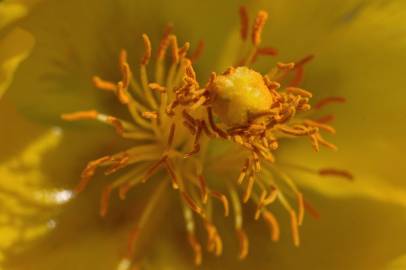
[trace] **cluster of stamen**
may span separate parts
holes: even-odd
[[[266,12],[260,10],[251,28],[251,48],[243,59],[220,75],[213,72],[208,82],[202,87],[199,83],[192,63],[202,54],[203,42],[199,43],[195,52],[189,53],[189,42],[179,48],[176,36],[171,33],[171,27],[167,28],[159,44],[155,57],[155,73],[151,81],[147,67],[154,56],[150,40],[146,33],[142,35],[145,51],[140,61],[138,80],[127,60],[127,52],[122,50],[119,57],[121,80],[115,83],[94,76],[93,83],[97,88],[113,93],[121,103],[127,107],[133,121],[129,122],[113,116],[108,116],[93,110],[66,114],[61,117],[67,121],[86,120],[96,120],[112,126],[121,137],[138,141],[136,146],[121,152],[99,158],[88,163],[82,174],[76,192],[82,192],[100,167],[104,167],[107,176],[131,165],[136,165],[115,180],[105,188],[101,197],[100,216],[107,215],[111,193],[117,188],[120,199],[125,199],[130,189],[149,180],[160,171],[164,170],[174,190],[178,190],[182,200],[188,240],[193,250],[196,265],[202,262],[202,246],[196,234],[194,215],[201,217],[207,236],[207,250],[218,256],[222,254],[223,246],[221,237],[213,221],[212,204],[215,200],[223,206],[224,216],[229,216],[232,208],[235,219],[235,229],[240,245],[238,258],[242,259],[247,256],[249,247],[248,237],[243,227],[243,216],[241,202],[252,201],[256,206],[255,219],[262,218],[269,227],[272,241],[278,241],[280,233],[279,223],[268,207],[278,200],[289,212],[293,241],[296,246],[300,244],[298,228],[303,221],[305,211],[317,215],[290,178],[275,165],[274,151],[278,149],[281,138],[307,137],[316,151],[322,146],[335,150],[335,145],[322,138],[321,131],[335,133],[335,129],[328,124],[332,116],[312,120],[301,117],[301,113],[319,109],[330,102],[342,102],[342,98],[336,97],[321,100],[313,110],[309,103],[312,94],[298,86],[303,80],[303,65],[311,60],[312,56],[290,63],[279,63],[261,78],[272,97],[271,106],[263,111],[249,114],[247,121],[236,126],[221,122],[222,116],[213,112],[213,106],[217,101],[213,93],[218,77],[232,76],[240,66],[250,67],[259,56],[273,56],[278,52],[271,47],[261,47],[261,34],[268,16]],[[228,189],[225,193],[211,189],[205,178],[205,171],[202,165],[209,142],[214,139],[231,141],[240,148],[245,160],[238,179],[229,179]],[[127,260],[134,255],[134,247],[158,197],[167,181],[161,181],[155,193],[151,195],[151,201],[131,233],[129,239]],[[245,8],[240,8],[241,38],[245,44],[249,35],[249,18]],[[351,179],[351,175],[344,171],[328,168],[318,170],[319,175],[336,175]],[[292,207],[279,184],[280,180],[287,184],[298,206]],[[168,69],[164,68],[168,50],[171,54],[171,63]]]

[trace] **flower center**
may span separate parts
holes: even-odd
[[[66,114],[61,117],[69,121],[88,119],[96,120],[114,127],[120,137],[136,141],[134,147],[118,153],[105,156],[89,162],[75,191],[82,192],[100,167],[105,167],[105,174],[109,175],[131,165],[133,169],[115,180],[105,188],[102,195],[100,212],[101,216],[107,215],[109,198],[113,190],[117,189],[121,200],[125,198],[130,189],[149,180],[161,170],[165,170],[174,190],[178,190],[182,200],[188,240],[193,250],[196,265],[202,262],[202,247],[196,235],[195,216],[200,217],[207,233],[207,250],[219,256],[222,252],[223,242],[213,220],[212,203],[221,203],[225,217],[230,215],[230,203],[233,210],[235,222],[235,230],[240,243],[239,258],[244,259],[248,253],[248,239],[243,227],[243,217],[241,203],[250,201],[256,205],[255,219],[262,218],[270,227],[272,241],[278,241],[280,229],[277,220],[268,207],[278,200],[289,213],[294,245],[300,245],[298,227],[302,224],[305,210],[314,213],[290,177],[278,168],[273,153],[279,146],[280,138],[291,138],[308,137],[317,152],[320,145],[333,149],[337,148],[322,137],[321,132],[335,133],[334,129],[323,120],[311,119],[302,115],[313,110],[309,104],[312,93],[298,87],[303,77],[303,67],[312,57],[308,57],[293,63],[280,63],[264,75],[250,68],[259,56],[275,56],[276,50],[270,47],[261,47],[261,33],[268,15],[260,10],[251,28],[251,48],[235,67],[231,67],[219,76],[213,72],[209,81],[203,87],[199,84],[192,62],[199,54],[201,45],[193,55],[189,53],[189,42],[179,48],[176,36],[171,33],[171,27],[166,29],[155,54],[154,76],[150,76],[148,67],[153,56],[151,42],[146,34],[142,35],[145,51],[141,59],[137,77],[127,60],[127,52],[123,49],[118,57],[122,78],[117,84],[94,76],[93,81],[97,88],[114,94],[120,102],[128,108],[133,120],[130,122],[92,110]],[[207,160],[206,150],[212,140],[228,141],[237,146],[238,153],[226,153],[225,159],[241,156],[244,163],[237,179],[225,179],[227,190],[212,190],[210,179],[206,180],[207,172],[203,164],[217,162]],[[136,241],[164,187],[159,183],[157,190],[151,197],[151,201],[131,234],[128,251],[124,264],[128,263],[133,255]],[[249,31],[247,10],[241,7],[241,39],[245,44]],[[319,175],[338,175],[351,178],[351,174],[330,168],[318,171]],[[165,61],[168,50],[171,54],[171,63],[167,68]],[[336,99],[329,99],[319,102],[319,108]],[[291,205],[292,197],[297,206]]]

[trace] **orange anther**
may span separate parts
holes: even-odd
[[[244,42],[247,39],[248,35],[248,29],[249,21],[247,8],[245,6],[241,6],[239,10],[240,18],[240,32],[241,38]]]
[[[346,101],[347,100],[343,97],[329,97],[321,100],[315,105],[314,106],[315,109],[319,109],[325,106],[326,105],[333,103],[345,103]]]
[[[292,237],[294,245],[297,247],[300,245],[300,239],[298,226],[298,222],[296,214],[294,210],[290,210],[291,228]]]
[[[247,257],[249,250],[249,243],[248,238],[244,230],[242,229],[237,229],[236,231],[239,242],[239,251],[238,258],[241,260],[245,259]]]
[[[354,176],[349,172],[345,170],[341,170],[333,168],[323,168],[319,170],[318,173],[323,176],[334,176],[341,177],[350,181],[352,181],[354,180]]]
[[[88,120],[93,120],[98,118],[96,117],[100,114],[96,111],[94,110],[91,110],[87,111],[81,111],[72,113],[64,114],[61,115],[61,118],[66,121]]]
[[[148,35],[144,34],[142,36],[144,44],[144,46],[145,50],[144,55],[141,60],[141,65],[146,65],[148,64],[151,57],[152,51],[151,43],[149,38]]]
[[[266,11],[260,10],[262,11],[259,11],[255,20],[252,31],[252,42],[254,46],[258,46],[261,42],[261,37],[263,29],[263,28],[268,17],[268,13]]]
[[[269,211],[263,211],[262,214],[262,216],[265,221],[268,225],[271,233],[271,240],[275,242],[279,240],[280,236],[280,229],[279,224],[277,220],[273,214]]]
[[[142,115],[144,118],[151,119],[157,119],[158,117],[158,113],[156,112],[143,112]]]
[[[166,88],[157,83],[149,83],[148,85],[150,89],[154,90],[155,91],[161,92],[162,93],[166,92]]]
[[[111,91],[115,92],[116,90],[116,86],[114,83],[107,81],[104,80],[97,76],[93,76],[92,79],[92,81],[95,87],[99,89],[107,91]]]

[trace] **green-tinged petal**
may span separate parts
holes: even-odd
[[[56,210],[59,210],[59,206],[69,200],[71,196],[71,191],[48,188],[46,178],[41,169],[43,162],[44,156],[50,149],[55,148],[60,141],[61,137],[59,130],[52,129],[41,134],[35,139],[19,154],[0,163],[0,191],[1,211],[0,244],[1,256],[16,251],[25,244],[43,235],[55,226],[52,215]]]
[[[28,10],[27,6],[23,5],[23,4],[16,1],[4,1],[0,3],[0,29],[1,29],[11,23],[23,17],[27,14]]]
[[[218,21],[200,17],[183,11],[187,9],[197,8],[218,18],[222,18],[222,11],[228,7],[229,2],[217,3],[218,8],[212,10],[215,0],[195,4],[181,1],[176,4],[165,1],[138,1],[133,3],[126,1],[66,1],[46,1],[36,6],[31,15],[19,24],[24,27],[34,35],[38,43],[32,54],[17,72],[17,78],[11,86],[10,96],[13,98],[19,109],[29,117],[38,120],[55,122],[62,113],[93,108],[107,111],[109,113],[118,111],[115,100],[110,95],[95,89],[90,82],[93,75],[98,75],[108,80],[117,81],[119,77],[118,57],[120,49],[124,48],[128,50],[130,64],[136,71],[143,52],[141,33],[149,33],[155,49],[166,24],[170,22],[174,22],[176,33],[181,33],[179,43],[191,40],[194,48],[199,38],[206,39],[210,43],[204,57],[205,74],[201,76],[206,79],[210,72],[208,66],[211,60],[221,53],[217,48],[222,39],[223,35],[235,20]],[[227,11],[230,18],[234,18],[238,7],[234,6]]]
[[[17,21],[27,15],[32,7],[42,0],[4,0],[0,2],[0,29],[2,29]]]
[[[11,83],[13,77],[18,66],[28,55],[32,49],[34,45],[34,37],[29,33],[21,29],[15,29],[7,33],[5,37],[0,38],[0,98],[7,89]]]
[[[297,176],[306,186],[330,195],[342,196],[361,195],[406,206],[406,188],[402,171],[403,163],[403,154],[406,149],[403,141],[406,134],[406,128],[401,124],[406,113],[404,103],[405,94],[400,89],[406,82],[402,72],[406,57],[406,34],[403,28],[405,9],[400,8],[404,5],[400,1],[382,5],[373,5],[363,10],[356,20],[329,35],[324,42],[314,63],[309,66],[305,87],[315,89],[320,98],[331,96],[345,96],[349,103],[340,106],[334,105],[326,110],[326,113],[335,113],[337,120],[335,124],[339,133],[332,140],[341,148],[336,154],[326,151],[316,154],[308,153],[305,147],[295,146],[284,151],[284,160],[316,168],[321,167],[337,167],[347,169],[355,175],[355,183],[345,183],[332,179],[322,179],[312,176],[307,177]],[[292,158],[291,151],[295,152]]]
[[[405,254],[401,256],[392,261],[385,269],[386,270],[401,270],[406,268],[406,254]]]
[[[253,221],[254,209],[250,205],[243,207],[244,225],[250,239],[250,254],[245,261],[237,260],[238,246],[231,218],[214,217],[224,241],[224,255],[218,259],[204,252],[203,269],[311,269],[354,270],[363,269],[380,270],[391,260],[405,253],[405,217],[401,213],[406,205],[405,185],[401,173],[406,128],[402,128],[403,94],[398,88],[405,83],[401,75],[405,52],[402,25],[404,12],[400,1],[391,1],[385,5],[380,1],[337,1],[308,0],[303,2],[278,0],[246,2],[265,9],[271,13],[263,41],[281,50],[281,61],[294,60],[309,53],[316,53],[316,60],[306,67],[305,87],[314,93],[315,99],[333,95],[345,95],[349,101],[346,105],[326,110],[336,114],[338,133],[334,139],[341,149],[338,153],[312,153],[310,145],[282,142],[276,160],[314,168],[335,167],[347,169],[355,175],[355,182],[351,183],[296,171],[286,166],[286,171],[304,186],[305,198],[322,214],[319,220],[306,219],[301,229],[302,246],[295,249],[291,243],[289,216],[276,205],[270,206],[280,221],[282,233],[280,243],[271,243],[264,223]],[[143,49],[140,36],[144,32],[149,34],[155,46],[167,21],[174,21],[180,43],[191,39],[193,47],[201,37],[205,40],[207,49],[197,66],[198,74],[204,82],[214,66],[227,67],[234,52],[238,31],[234,31],[229,42],[224,42],[231,29],[238,29],[238,3],[230,1],[103,1],[56,0],[43,2],[20,24],[34,35],[37,45],[30,56],[18,68],[15,78],[0,107],[0,128],[8,132],[0,132],[0,201],[8,189],[18,193],[13,202],[4,201],[6,210],[19,207],[19,199],[33,198],[52,205],[56,193],[47,193],[74,187],[87,161],[122,149],[123,143],[113,132],[88,122],[65,125],[60,123],[59,114],[79,110],[95,109],[115,115],[125,114],[115,99],[108,93],[96,90],[91,84],[91,77],[95,74],[114,81],[120,76],[116,58],[121,48],[129,49],[130,64],[137,65]],[[88,189],[64,206],[60,213],[37,213],[35,207],[18,209],[20,214],[31,211],[19,224],[29,227],[44,214],[42,226],[32,228],[35,241],[19,242],[18,234],[19,226],[0,226],[0,248],[7,256],[7,269],[21,270],[32,269],[115,269],[125,253],[130,229],[136,224],[156,185],[159,177],[134,190],[126,201],[119,201],[115,192],[111,202],[109,214],[104,220],[98,216],[101,188],[118,177],[97,175]],[[193,269],[193,254],[188,243],[177,191],[169,190],[155,211],[133,260],[144,264],[145,269]],[[231,161],[229,167],[236,170],[213,176],[210,180],[221,186],[224,177],[237,176],[240,168]],[[312,193],[312,189],[327,194],[345,198],[331,200]],[[214,144],[210,150],[216,156],[225,149]],[[206,245],[204,230],[197,225],[199,239]],[[362,196],[396,204],[388,204],[351,197]],[[257,67],[270,67],[268,60],[262,60]],[[213,159],[218,166],[224,165],[220,159]],[[14,250],[13,243],[24,244]],[[49,125],[63,125],[55,130]]]

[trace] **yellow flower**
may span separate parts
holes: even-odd
[[[340,149],[337,153],[322,152],[313,154],[303,140],[281,141],[281,145],[275,153],[280,178],[291,181],[307,188],[300,193],[294,192],[300,203],[302,192],[322,214],[318,222],[307,218],[301,229],[302,245],[294,250],[288,236],[292,220],[302,218],[272,207],[280,222],[281,239],[277,245],[270,243],[265,224],[253,220],[257,204],[243,206],[245,232],[239,231],[242,248],[238,249],[231,218],[223,219],[221,207],[234,206],[233,213],[239,211],[234,193],[213,193],[214,214],[211,221],[203,213],[203,206],[193,199],[201,195],[184,193],[178,179],[172,177],[173,185],[180,187],[189,233],[197,229],[197,237],[189,238],[196,255],[205,245],[196,243],[204,238],[204,229],[191,223],[189,207],[201,216],[214,244],[213,251],[221,251],[220,235],[225,255],[214,260],[204,251],[203,267],[209,269],[232,268],[245,269],[249,267],[291,269],[299,267],[313,269],[378,269],[403,253],[405,215],[399,215],[406,205],[406,193],[401,180],[403,136],[406,130],[401,126],[402,94],[398,89],[403,79],[400,73],[405,42],[401,32],[403,4],[399,1],[365,3],[360,1],[320,1],[310,0],[305,3],[267,2],[255,4],[270,14],[262,40],[280,49],[279,61],[292,62],[312,53],[317,57],[306,65],[303,87],[313,92],[313,99],[321,99],[331,96],[346,96],[348,103],[339,107],[333,107],[327,112],[336,114],[337,137],[333,139]],[[106,1],[99,2],[59,1],[46,1],[38,6],[27,19],[17,24],[34,35],[37,44],[29,58],[21,64],[1,104],[2,141],[1,190],[21,191],[14,196],[20,200],[36,198],[33,191],[51,191],[51,198],[62,198],[62,202],[70,198],[69,192],[52,188],[73,187],[86,162],[134,146],[115,137],[110,130],[88,122],[67,124],[58,119],[61,114],[82,109],[96,109],[85,114],[67,114],[64,119],[92,118],[113,125],[121,134],[134,128],[126,122],[97,113],[126,117],[122,106],[108,93],[97,91],[91,85],[92,75],[97,86],[112,90],[123,104],[135,105],[126,89],[127,63],[133,65],[143,53],[143,46],[138,46],[142,32],[150,34],[153,45],[159,43],[159,34],[167,21],[174,21],[179,40],[190,40],[193,48],[200,37],[205,40],[206,49],[194,69],[185,61],[187,76],[192,84],[212,82],[221,100],[230,98],[225,82],[229,80],[243,89],[259,81],[250,72],[229,70],[225,75],[209,78],[211,71],[221,73],[241,57],[236,3],[225,2],[152,2]],[[124,203],[112,198],[108,215],[103,221],[97,216],[99,195],[107,183],[117,183],[117,177],[105,178],[97,175],[90,186],[67,205],[59,215],[54,214],[60,207],[53,207],[43,216],[36,211],[30,213],[42,220],[48,235],[32,243],[21,243],[17,237],[2,248],[9,258],[7,269],[89,269],[113,269],[126,252],[127,235],[135,225],[145,222],[131,259],[149,269],[190,269],[192,253],[187,247],[177,193],[159,184],[160,178],[150,178],[145,185],[132,189]],[[234,153],[243,152],[234,143],[219,139],[209,140],[207,160],[203,165],[207,187],[222,191],[225,183],[236,181],[245,158]],[[180,164],[200,163],[202,151],[188,130],[168,121],[164,134],[152,129],[164,146],[186,142],[181,148],[195,154]],[[255,107],[244,99],[238,99],[239,108],[230,107],[224,113],[222,103],[214,111],[215,116],[226,124],[245,123],[245,116],[255,112]],[[95,165],[112,165],[109,171],[114,172],[135,156],[119,155],[102,159],[90,164],[84,172],[81,184],[95,174]],[[316,170],[333,166],[349,169],[356,177],[354,182],[325,178],[319,175],[344,173],[336,170]],[[194,90],[198,99],[172,99],[192,108],[204,108],[207,98],[217,99]],[[151,155],[150,159],[166,165],[170,174],[172,164],[161,156],[164,149],[161,145],[158,150],[139,152]],[[35,228],[33,219],[20,212],[13,212],[22,228]],[[259,58],[253,69],[265,73],[269,68],[271,58]],[[143,111],[152,123],[164,115],[160,111]],[[10,220],[5,220],[5,231],[0,233],[3,243],[14,226]],[[313,193],[310,188],[329,195],[347,197],[347,200],[323,198]],[[250,240],[250,253],[244,262],[236,260],[237,254],[245,258],[246,234]],[[285,93],[305,98],[309,93],[294,87]],[[160,93],[169,89],[157,80],[157,84],[148,86]],[[128,56],[121,54],[121,75],[116,60],[122,48],[128,49]],[[183,173],[192,168],[191,164],[174,167]],[[207,120],[206,124],[221,137],[220,131]],[[397,232],[396,238],[386,236],[383,231]],[[290,65],[279,65],[275,72],[283,71]],[[299,131],[280,127],[285,134]],[[233,119],[232,110],[243,115]],[[202,132],[204,125],[191,126]],[[144,36],[147,52],[150,40]],[[154,167],[145,167],[146,172],[153,172]],[[4,208],[11,211],[17,207],[11,205]],[[49,128],[56,125],[62,126],[62,130]],[[15,184],[9,184],[9,179],[18,179]],[[144,101],[153,103],[154,95]],[[226,152],[231,144],[233,155]],[[42,205],[47,199],[40,197],[39,201]],[[121,84],[110,84],[100,78]],[[148,127],[149,122],[137,119]],[[296,245],[299,240],[293,229]],[[132,135],[142,136],[142,130]],[[364,261],[367,255],[375,259]]]

